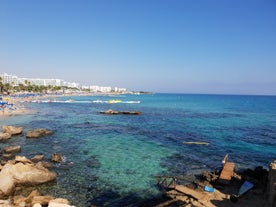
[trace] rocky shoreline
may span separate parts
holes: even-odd
[[[49,170],[55,162],[62,162],[62,157],[60,154],[54,153],[50,162],[44,161],[44,155],[40,154],[29,159],[23,156],[15,155],[21,151],[21,146],[17,145],[18,146],[9,146],[1,149],[0,181],[0,207],[40,207],[44,206],[53,207],[73,207],[67,199],[61,198],[55,198],[50,195],[43,195],[37,190],[33,190],[29,195],[25,196],[22,195],[25,186],[34,186],[48,182],[53,181],[57,178],[57,174]],[[23,127],[9,126],[4,125],[0,134],[0,141],[4,141],[11,138],[16,135],[23,134]],[[37,138],[49,135],[53,133],[53,131],[45,129],[34,129],[26,133],[26,138]]]
[[[213,172],[204,172],[196,177],[196,179],[191,183],[187,185],[174,185],[171,184],[163,186],[166,182],[159,182],[160,186],[164,193],[162,198],[147,200],[139,206],[143,207],[149,206],[162,207],[262,207],[276,207],[276,160],[269,164],[269,171],[260,166],[255,168],[254,170],[248,169],[238,172],[234,172],[230,182],[228,183],[220,182],[219,177],[220,177],[221,169]],[[253,188],[238,196],[241,187],[245,181],[254,184]],[[177,183],[181,182],[182,177],[173,177]],[[165,178],[173,178],[169,176],[165,176]]]

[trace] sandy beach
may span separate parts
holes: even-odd
[[[23,99],[19,97],[3,97],[2,100],[2,102],[7,102],[7,104],[1,104],[0,107],[0,117],[10,116],[23,114],[30,113],[31,113],[31,110],[27,110],[23,104],[21,102]]]

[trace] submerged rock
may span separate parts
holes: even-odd
[[[91,168],[99,168],[101,165],[99,161],[97,160],[99,159],[95,159],[97,158],[93,156],[91,157],[86,161],[86,165]]]
[[[3,125],[2,127],[4,134],[5,132],[8,133],[12,135],[17,135],[22,133],[23,131],[23,127],[19,127],[13,126]]]
[[[50,135],[54,133],[53,131],[41,128],[33,130],[31,130],[26,133],[26,138],[38,138],[43,136]]]
[[[21,150],[21,146],[17,145],[16,146],[12,146],[6,147],[2,150],[6,153],[11,153],[20,152]]]

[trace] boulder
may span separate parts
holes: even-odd
[[[69,205],[69,203],[64,203],[63,200],[65,199],[59,200],[61,199],[53,199],[55,200],[51,200],[49,203],[48,207],[76,207],[74,206]]]
[[[30,161],[37,162],[42,161],[44,157],[44,155],[42,154],[38,154],[40,155],[36,155],[30,159],[32,160]]]
[[[30,164],[33,162],[31,161],[24,156],[16,156],[15,159],[16,162],[20,162],[26,164]]]
[[[28,203],[32,203],[31,202],[33,198],[33,197],[37,196],[41,196],[40,192],[37,190],[33,190],[28,196],[26,199],[27,204]]]
[[[13,207],[13,206],[10,201],[11,200],[0,200],[0,206],[3,207]]]
[[[18,196],[14,196],[13,199],[13,203],[15,206],[19,206],[20,204],[25,203],[26,205],[26,197],[25,197],[21,195],[16,195]]]
[[[17,145],[15,146],[6,147],[2,150],[6,153],[11,153],[20,152],[21,150],[21,146]]]
[[[21,195],[17,195],[13,197],[13,202],[15,206],[20,206],[20,204],[26,204],[23,206],[25,207],[25,205],[27,206],[31,206],[32,201],[34,197],[42,195],[36,190],[35,190],[31,192],[28,197],[25,197]]]
[[[43,206],[48,205],[49,201],[55,199],[51,196],[34,196],[32,200],[31,205],[32,206],[37,203],[41,204]]]
[[[4,133],[6,132],[12,135],[17,135],[22,133],[23,131],[23,127],[19,127],[13,126],[3,125],[2,128]]]
[[[53,163],[49,162],[45,162],[39,161],[36,165],[37,167],[41,166],[45,168],[52,168],[53,167]]]
[[[11,134],[6,132],[0,132],[0,141],[3,141],[8,139],[11,138]]]
[[[53,134],[53,131],[41,128],[33,130],[31,130],[26,133],[26,138],[38,138],[46,135],[50,135]]]
[[[49,201],[52,202],[63,204],[68,204],[69,206],[70,202],[66,199],[62,198],[54,198],[56,199]]]
[[[0,160],[0,165],[2,166],[3,165],[4,166],[7,162],[7,160]]]
[[[41,166],[37,167],[36,165],[32,164],[25,164],[20,162],[15,164],[8,163],[3,167],[0,173],[0,195],[9,195],[14,189],[14,188],[17,184],[28,185],[34,185],[43,183],[56,179],[56,173],[52,172],[51,172],[47,169]]]
[[[57,153],[53,153],[51,159],[53,162],[62,162],[63,160],[63,159],[62,155]]]
[[[9,159],[13,159],[15,155],[11,153],[6,153],[8,154],[3,154],[2,156],[3,158],[8,160]]]

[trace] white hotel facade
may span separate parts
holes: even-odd
[[[101,92],[106,93],[114,91],[114,92],[118,92],[123,93],[121,92],[126,92],[126,88],[121,88],[115,87],[112,91],[112,87],[94,86],[81,86],[80,84],[73,82],[67,82],[61,79],[50,79],[30,78],[20,78],[14,75],[10,75],[6,73],[2,74],[0,74],[0,76],[2,79],[2,83],[5,84],[9,84],[13,86],[17,86],[20,84],[26,85],[27,84],[43,86],[50,86],[48,85],[55,86],[64,86],[72,88],[84,89],[88,89],[92,92]]]

